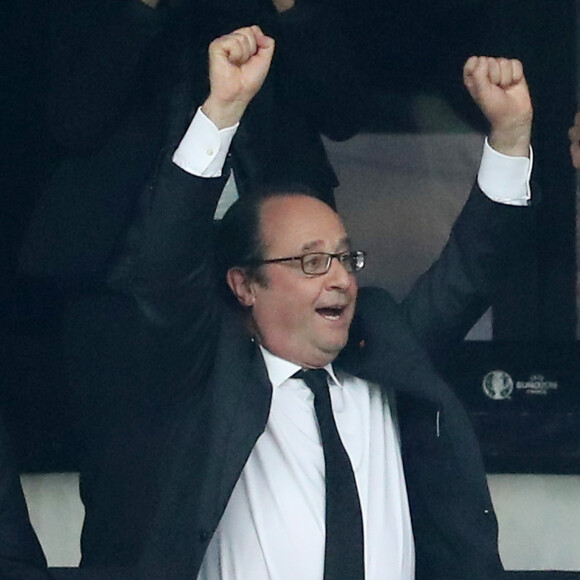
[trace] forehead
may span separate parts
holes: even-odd
[[[315,198],[301,194],[295,195],[280,195],[269,198],[262,205],[260,213],[260,227],[261,239],[265,246],[272,250],[288,251],[323,250],[335,250],[337,246],[348,244],[347,236],[343,222],[336,212],[326,204]]]

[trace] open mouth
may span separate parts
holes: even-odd
[[[340,319],[340,318],[346,307],[347,306],[329,306],[325,307],[316,308],[316,311],[319,315],[328,320],[336,320]]]

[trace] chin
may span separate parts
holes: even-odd
[[[336,358],[340,352],[346,345],[348,336],[343,339],[343,340],[339,341],[335,341],[331,343],[327,343],[321,350],[329,359],[328,362],[332,362]]]

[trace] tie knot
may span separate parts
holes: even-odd
[[[297,378],[302,379],[315,395],[315,397],[328,392],[328,372],[324,369],[302,369],[294,374],[292,378]]]

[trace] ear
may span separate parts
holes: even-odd
[[[255,299],[252,282],[243,268],[231,268],[226,275],[226,280],[228,285],[242,306],[250,307],[254,305]]]

